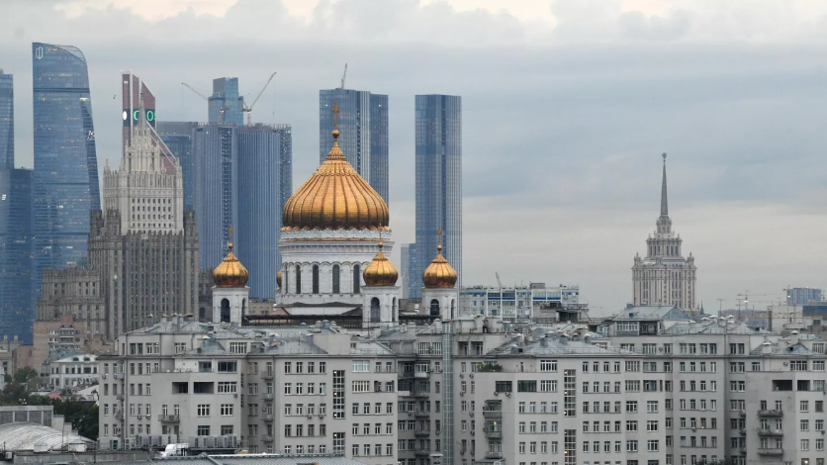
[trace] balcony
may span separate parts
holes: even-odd
[[[761,417],[782,417],[783,415],[783,411],[781,410],[759,410],[758,412],[758,416]]]
[[[415,371],[414,377],[417,379],[428,379],[430,376],[430,372],[426,371],[417,371],[416,373]]]
[[[745,428],[740,428],[739,430],[739,434],[742,436],[746,436],[747,432]]]
[[[746,417],[746,411],[744,410],[742,410],[738,412],[739,417],[744,418]]]
[[[415,431],[415,436],[420,437],[429,437],[432,431],[423,429],[418,429],[416,430]]]
[[[422,449],[416,449],[414,452],[415,456],[426,457],[430,456],[430,450]]]
[[[489,439],[502,439],[502,430],[485,430],[485,436]]]
[[[421,391],[416,391],[412,390],[410,391],[398,391],[398,395],[401,397],[418,397],[425,398],[429,397],[430,393],[429,392]]]
[[[261,415],[262,420],[266,422],[273,422],[274,420],[274,416],[275,415],[266,413]]]
[[[123,411],[116,411],[114,415],[117,420],[123,420]]]
[[[771,456],[779,456],[783,455],[783,449],[781,448],[759,448],[757,449],[758,455]]]
[[[274,440],[274,436],[269,435],[265,435],[261,437],[263,442],[273,442]]]
[[[262,395],[263,399],[268,400],[273,400],[274,398],[274,394],[272,393],[266,393]]]
[[[117,401],[123,401],[124,399],[124,395],[122,394],[118,394],[115,396]]]
[[[120,380],[124,380],[125,376],[125,374],[123,373],[115,373],[114,375],[114,379]]]
[[[483,417],[486,419],[501,419],[502,417],[502,410],[495,410],[483,409]]]
[[[420,418],[427,418],[430,416],[430,412],[429,412],[425,410],[421,410],[417,409],[415,412],[415,417]]]
[[[781,437],[783,436],[783,431],[779,429],[765,429],[759,428],[758,431],[758,435],[760,436]]]
[[[487,459],[501,459],[503,458],[503,454],[500,450],[499,452],[493,451],[490,451],[486,452],[485,457]]]
[[[158,420],[163,423],[176,423],[180,421],[180,419],[179,415],[159,414],[158,416]]]
[[[272,380],[274,377],[274,372],[272,371],[268,371],[261,373],[260,377],[264,380]]]

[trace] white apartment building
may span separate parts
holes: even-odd
[[[45,372],[49,374],[46,382],[51,389],[58,390],[65,388],[74,387],[90,386],[98,383],[99,381],[97,356],[90,354],[76,354],[53,360],[48,360],[44,363],[45,367]]]
[[[460,290],[460,314],[466,316],[481,315],[495,317],[511,320],[519,319],[523,320],[538,318],[545,322],[558,322],[581,321],[587,316],[588,306],[579,302],[579,285],[564,285],[548,287],[543,283],[532,283],[527,286],[498,287],[482,286],[467,287]]]

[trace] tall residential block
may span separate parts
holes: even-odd
[[[440,240],[445,249],[443,253],[459,274],[458,286],[461,287],[462,271],[462,112],[461,97],[446,95],[416,95],[415,101],[416,241],[416,276],[421,276]],[[410,298],[420,297],[421,281],[411,290]]]
[[[238,225],[238,156],[237,129],[235,125],[221,124],[210,124],[193,129],[192,144],[194,180],[193,199],[195,216],[198,220],[199,252],[199,267],[204,268],[212,268],[223,259],[227,252],[229,240],[229,228]],[[274,212],[262,212],[267,215]]]
[[[239,183],[237,188],[239,209],[236,239],[238,257],[250,271],[251,277],[248,283],[251,298],[275,298],[276,275],[281,267],[281,257],[278,246],[282,224],[281,210],[292,194],[292,131],[289,125],[276,126],[257,124],[238,128],[237,133],[238,177]]]
[[[194,165],[192,147],[192,137],[193,129],[199,126],[199,123],[193,122],[157,122],[156,129],[162,140],[173,156],[177,158],[182,170],[184,195],[184,209],[188,211],[194,211]]]
[[[647,252],[645,257],[634,256],[633,275],[633,302],[635,306],[671,305],[686,310],[695,310],[698,306],[696,295],[697,268],[691,252],[687,258],[682,255],[682,238],[672,230],[672,221],[669,215],[667,190],[666,157],[664,152],[660,211],[660,215],[657,220],[655,233],[647,238]]]
[[[243,125],[243,97],[239,95],[239,82],[237,77],[222,77],[213,80],[213,93],[208,99],[208,115],[210,123]]]
[[[388,117],[388,96],[362,91],[338,88],[339,89],[320,90],[319,95],[319,147],[320,163],[324,161],[330,148],[330,135],[334,127],[334,113],[331,111],[335,102],[339,109],[338,116],[339,144],[348,161],[365,180],[381,195],[385,202],[389,202],[388,161],[389,156]]]
[[[35,270],[35,292],[40,293],[40,281],[43,269],[85,264],[87,255],[87,241],[90,228],[90,211],[100,210],[100,197],[94,128],[86,59],[77,47],[37,43],[32,44],[33,69],[33,108],[34,132],[33,215]]]

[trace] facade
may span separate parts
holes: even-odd
[[[340,132],[339,143],[350,164],[380,195],[388,204],[389,200],[389,153],[388,96],[364,91],[339,88],[319,91],[319,152],[320,162],[324,161],[330,147],[329,136],[334,127],[334,115],[331,111],[335,103],[339,109],[337,126]]]
[[[213,93],[208,99],[208,113],[209,123],[216,124],[223,124],[243,126],[243,98],[239,93],[239,83],[237,77],[222,77],[213,80]]]
[[[698,306],[696,295],[696,268],[692,254],[687,257],[682,256],[682,239],[672,231],[672,222],[668,210],[666,166],[666,153],[664,159],[660,216],[657,221],[655,236],[647,238],[647,254],[642,259],[637,253],[634,259],[633,274],[633,306],[656,305],[674,305],[685,310],[695,310]]]
[[[579,286],[564,286],[548,287],[543,283],[532,283],[528,286],[518,287],[496,287],[476,286],[460,289],[460,314],[468,316],[479,315],[498,317],[510,320],[533,320],[538,319],[548,323],[585,321],[588,314],[588,305],[579,303]]]
[[[823,293],[822,289],[814,288],[789,288],[786,290],[787,294],[787,305],[804,305],[806,304],[823,302]]]
[[[276,126],[258,124],[239,128],[237,132],[238,150],[238,194],[239,222],[234,226],[237,230],[238,257],[250,270],[251,278],[250,285],[252,298],[263,299],[274,299],[276,292],[276,274],[281,267],[281,258],[278,247],[279,236],[282,225],[280,213],[292,193],[292,131],[289,125]]]
[[[0,167],[0,335],[19,336],[22,341],[31,342],[35,303],[34,290],[33,225],[32,222],[32,170],[22,169],[8,169]]]
[[[45,269],[85,264],[91,211],[100,209],[100,195],[94,129],[86,59],[77,47],[33,43],[32,50],[33,62],[34,128],[33,218],[35,269],[34,280],[35,294],[39,293],[42,273]]]
[[[461,97],[445,95],[416,95],[416,246],[416,275],[421,275],[439,241],[445,245],[447,258],[456,268],[461,286],[462,260],[462,115]],[[420,289],[411,289],[410,298],[420,297]],[[437,234],[441,229],[442,235]]]
[[[195,211],[194,202],[194,166],[192,140],[193,129],[199,126],[199,123],[193,122],[158,122],[156,128],[159,135],[164,144],[177,159],[182,171],[183,181],[184,209],[188,211]]]
[[[421,286],[421,275],[417,274],[416,259],[416,243],[410,243],[408,244],[402,244],[400,249],[401,255],[401,271],[402,291],[403,299],[407,299],[411,298],[412,289],[419,289]]]
[[[198,220],[198,234],[200,243],[199,266],[203,268],[211,268],[222,259],[226,253],[229,240],[229,229],[239,224],[238,210],[238,148],[236,127],[232,125],[210,124],[193,129],[193,140],[192,147],[194,163],[194,194],[193,199],[195,215]]]

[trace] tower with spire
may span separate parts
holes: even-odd
[[[672,221],[669,215],[666,164],[666,152],[663,156],[663,171],[661,195],[660,215],[657,220],[655,234],[647,239],[647,252],[645,258],[636,253],[633,268],[633,305],[638,306],[671,305],[686,310],[693,310],[697,308],[696,291],[696,268],[692,254],[685,258],[682,253],[682,239],[672,231]]]

